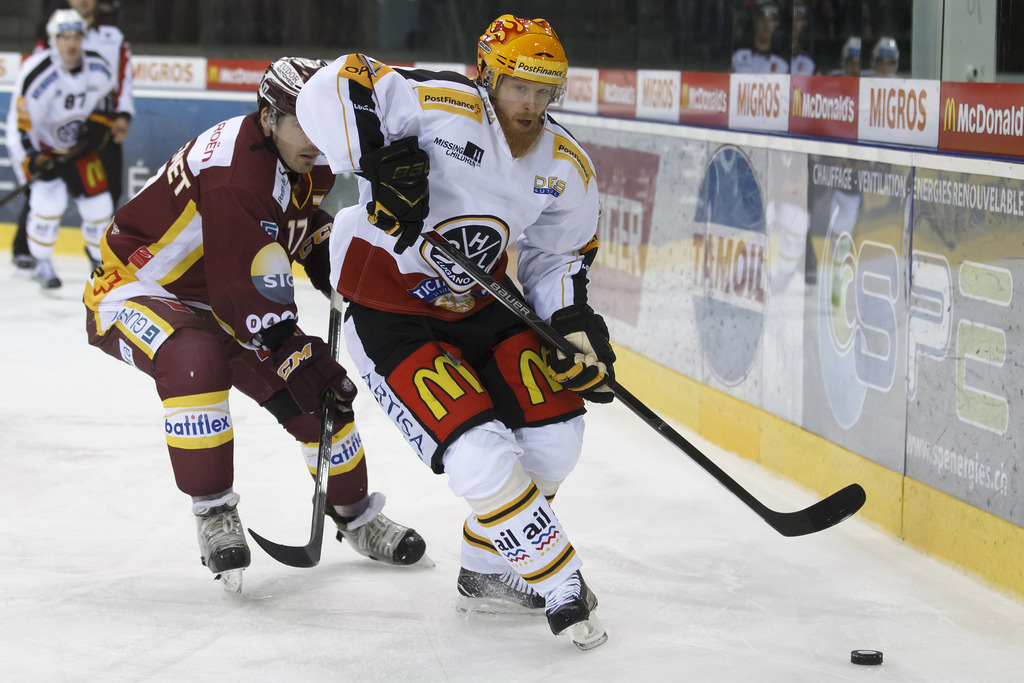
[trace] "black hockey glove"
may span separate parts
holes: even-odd
[[[56,161],[51,152],[32,150],[25,158],[23,162],[23,169],[27,178],[32,179],[51,180],[56,178]]]
[[[568,358],[562,352],[552,348],[548,349],[548,371],[550,376],[564,386],[581,394],[584,399],[599,403],[610,403],[614,397],[606,383],[608,379],[614,379],[613,364],[616,357],[610,345],[608,328],[602,317],[587,304],[577,304],[556,311],[551,318],[551,326],[580,351],[572,358]]]
[[[73,148],[73,156],[82,156],[102,149],[110,141],[112,121],[105,116],[93,112],[79,129],[76,142]]]
[[[352,413],[352,402],[357,392],[356,387],[348,377],[346,370],[331,357],[328,345],[320,338],[304,335],[297,335],[289,338],[271,355],[277,374],[286,381],[288,390],[299,409],[306,413],[314,414],[320,409],[322,398],[329,394],[333,398],[336,410],[340,413]]]
[[[374,152],[362,156],[359,162],[362,174],[371,184],[372,200],[366,207],[370,222],[387,233],[398,238],[393,251],[399,254],[414,243],[421,233],[428,210],[429,190],[428,186],[429,160],[427,153],[420,149],[414,135],[397,141]]]

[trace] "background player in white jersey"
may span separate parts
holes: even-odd
[[[82,233],[91,257],[98,260],[100,235],[112,217],[113,205],[104,168],[98,152],[110,139],[115,83],[109,64],[99,54],[83,50],[84,20],[76,11],[68,9],[54,11],[46,26],[50,48],[32,55],[22,64],[13,95],[14,101],[7,118],[7,143],[12,164],[20,182],[32,181],[27,228],[30,253],[36,261],[33,273],[45,289],[61,287],[51,260],[69,195],[74,198],[82,221]]]
[[[113,25],[102,21],[97,10],[98,0],[70,0],[57,3],[62,8],[70,7],[79,13],[85,21],[86,31],[82,42],[83,50],[97,53],[107,61],[116,81],[110,141],[98,151],[108,179],[108,188],[115,208],[119,205],[123,187],[123,143],[129,134],[132,117],[135,113],[133,96],[130,46],[120,29]],[[17,230],[12,246],[14,262],[19,268],[33,268],[34,262],[27,244],[27,222],[29,189],[23,211],[19,214]],[[48,46],[45,37],[36,45],[36,51],[46,50]],[[94,268],[97,264],[86,249]]]
[[[297,99],[299,121],[337,173],[358,172],[361,204],[339,212],[331,239],[332,282],[350,303],[346,312],[346,345],[359,373],[421,460],[439,474],[447,474],[450,488],[472,508],[463,528],[462,566],[457,584],[463,609],[545,610],[551,632],[570,636],[583,650],[602,644],[608,636],[592,613],[598,602],[580,575],[581,560],[549,503],[581,454],[585,397],[602,403],[613,400],[606,385],[614,359],[605,322],[587,303],[588,272],[597,250],[598,189],[589,157],[546,110],[564,94],[568,64],[558,37],[546,21],[504,15],[492,23],[478,42],[479,77],[474,82],[457,73],[393,69],[363,54],[344,55],[312,77]],[[530,306],[582,350],[572,358],[555,358],[535,333],[419,236],[425,223],[509,285],[507,246],[517,245],[518,277]]]
[[[116,82],[114,110],[110,143],[99,152],[110,182],[110,192],[116,208],[119,204],[123,182],[123,153],[122,144],[129,135],[132,118],[135,114],[130,46],[122,31],[114,25],[100,22],[97,12],[97,0],[68,0],[68,4],[82,15],[87,27],[83,43],[84,49],[95,51],[106,59],[114,73]]]
[[[337,407],[327,488],[327,513],[338,526],[338,540],[346,539],[360,553],[387,564],[412,565],[424,555],[425,544],[419,534],[381,515],[385,496],[368,492],[365,452],[350,409],[356,389],[323,341],[299,330],[292,276],[293,261],[304,265],[315,286],[328,293],[330,216],[319,205],[336,181],[295,118],[295,98],[305,82],[324,62],[284,57],[271,64],[260,81],[258,112],[221,122],[185,144],[115,216],[102,241],[102,261],[84,291],[89,342],[115,358],[135,366],[153,378],[166,412],[161,423],[178,489],[191,496],[203,564],[234,590],[241,590],[241,572],[251,561],[237,509],[239,496],[233,489],[233,422],[227,399],[232,386],[258,402],[298,441],[311,473],[316,473],[322,396],[331,392]]]

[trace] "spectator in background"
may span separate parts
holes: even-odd
[[[794,0],[792,12],[791,51],[790,73],[794,75],[814,75],[819,72],[814,60],[808,53],[806,49],[807,42],[808,12],[806,0]]]
[[[131,120],[135,112],[132,91],[131,53],[130,47],[123,34],[117,27],[102,20],[112,17],[116,3],[106,2],[101,6],[98,0],[47,0],[43,7],[48,18],[55,9],[75,9],[85,21],[86,31],[82,44],[84,50],[97,52],[105,59],[116,80],[113,124],[109,143],[99,152],[108,180],[108,188],[115,208],[119,205],[123,184],[123,151],[122,144],[129,134]],[[35,261],[30,252],[27,237],[27,221],[30,196],[29,190],[20,217],[12,249],[15,266],[22,269],[34,269]],[[35,53],[48,49],[48,39],[44,31],[40,29]],[[99,263],[90,256],[90,261],[93,268]],[[100,9],[104,10],[102,18]]]
[[[751,47],[740,48],[734,52],[732,62],[733,73],[787,73],[789,68],[788,61],[773,52],[773,41],[779,26],[779,5],[772,0],[758,0],[751,10],[752,23]]]
[[[894,77],[898,71],[899,57],[899,50],[895,39],[887,36],[881,36],[872,51],[872,73],[875,77],[884,78]]]
[[[840,68],[830,72],[830,75],[857,77],[861,76],[861,53],[862,39],[858,36],[852,36],[844,43],[841,53]]]

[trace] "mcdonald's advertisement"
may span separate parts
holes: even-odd
[[[856,140],[858,131],[857,124],[858,108],[857,104],[859,85],[855,78],[816,76],[792,76],[790,80],[791,98],[789,129],[792,133]]]
[[[906,442],[906,475],[1015,524],[1024,526],[1024,465],[1019,444],[1024,443],[1022,364],[1024,360],[1024,334],[1018,320],[1024,292],[1024,237],[1020,226],[1024,197],[1024,181],[990,176],[918,168],[915,175],[913,242],[910,289],[908,366],[907,371],[908,411]]]
[[[938,144],[940,149],[952,151],[986,153],[1004,156],[1024,156],[1024,85],[1016,84],[972,83],[943,83],[941,90],[942,116]]]

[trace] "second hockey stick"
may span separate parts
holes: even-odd
[[[856,513],[863,505],[867,496],[859,484],[851,484],[804,509],[791,512],[778,512],[767,507],[638,399],[612,379],[608,384],[613,395],[650,426],[685,453],[779,533],[788,537],[805,535],[832,527]],[[493,295],[497,300],[531,327],[546,341],[570,357],[579,351],[528,306],[518,293],[507,288],[492,277],[478,264],[435,231],[423,231],[424,238]]]
[[[327,482],[330,463],[335,413],[332,400],[325,398],[322,403],[322,421],[315,479],[316,483],[310,537],[305,546],[289,546],[275,543],[261,536],[249,528],[249,533],[265,552],[277,561],[292,567],[307,568],[318,565],[321,554],[325,520],[325,511],[327,496]],[[332,299],[329,321],[329,347],[332,358],[337,361],[339,355],[342,320],[341,312]]]

